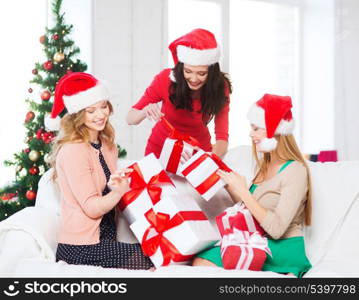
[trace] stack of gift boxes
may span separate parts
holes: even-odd
[[[164,266],[172,264],[186,264],[199,252],[217,243],[221,237],[202,211],[195,200],[178,194],[176,187],[167,172],[183,176],[198,192],[206,200],[211,199],[225,184],[216,173],[220,169],[231,171],[216,155],[199,150],[198,142],[191,137],[179,133],[164,119],[162,121],[171,133],[165,142],[159,160],[152,153],[128,167],[133,170],[130,174],[130,191],[123,196],[119,203],[119,208],[129,223],[132,231],[141,244],[143,252],[150,258],[156,267]],[[193,155],[191,158],[182,164],[181,157],[184,151]]]

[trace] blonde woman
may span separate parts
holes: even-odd
[[[292,105],[290,97],[266,94],[253,105],[248,114],[251,125],[250,135],[253,145],[253,152],[257,162],[258,169],[250,187],[246,186],[246,178],[235,172],[229,172],[219,171],[218,173],[226,183],[226,187],[234,202],[242,201],[267,233],[269,247],[272,253],[272,257],[268,256],[262,270],[295,275],[300,278],[312,267],[306,255],[303,234],[303,226],[311,224],[311,190],[309,169],[300,151],[292,134],[294,126],[291,110]],[[192,265],[201,265],[222,266],[219,246],[200,253]]]
[[[118,268],[137,269],[148,269],[153,266],[149,258],[143,255],[140,244],[127,244],[116,241],[116,227],[115,208],[124,193],[128,191],[129,185],[128,179],[125,173],[130,170],[116,171],[117,153],[117,148],[114,142],[114,131],[109,121],[109,117],[113,110],[110,102],[107,88],[93,76],[85,73],[76,72],[63,76],[56,87],[54,103],[51,115],[51,120],[47,119],[46,123],[49,127],[66,107],[67,113],[61,120],[59,134],[53,146],[52,157],[52,163],[62,196],[61,207],[61,219],[56,256],[57,261],[61,260],[71,264],[79,264]]]

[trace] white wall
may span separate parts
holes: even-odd
[[[136,103],[152,80],[153,76],[161,70],[164,61],[162,56],[163,50],[163,0],[144,1],[140,0],[94,0],[93,11],[93,42],[92,46],[93,62],[93,73],[106,79],[112,92],[112,101],[115,105],[115,113],[112,119],[112,123],[115,127],[117,135],[117,142],[128,151],[128,159],[140,158],[143,154],[146,142],[152,126],[148,120],[135,127],[128,126],[125,121],[126,114],[133,104]]]
[[[336,53],[335,76],[336,89],[335,96],[335,138],[336,146],[339,151],[340,159],[347,160],[359,160],[359,89],[359,0],[338,0],[335,2],[336,8],[335,49]]]
[[[304,153],[317,153],[322,150],[331,150],[335,148],[334,141],[334,93],[335,89],[334,72],[334,0],[304,0],[302,3],[302,48],[300,61],[302,78],[301,79],[301,128],[301,148]]]

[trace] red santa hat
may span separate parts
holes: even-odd
[[[214,34],[204,29],[199,28],[192,31],[179,38],[172,42],[169,46],[169,50],[171,51],[175,65],[179,62],[195,66],[204,65],[210,65],[214,64],[218,62],[220,57],[220,50],[215,38]]]
[[[252,105],[247,115],[247,117],[251,124],[266,129],[267,134],[267,138],[261,141],[260,148],[264,151],[271,151],[275,149],[277,145],[277,140],[273,137],[276,135],[289,135],[293,133],[294,129],[294,122],[291,111],[292,105],[291,96],[282,96],[267,94],[265,94],[262,98]]]
[[[45,118],[45,126],[50,130],[58,130],[60,126],[60,119],[59,114],[66,108],[68,113],[71,114],[76,113],[85,108],[101,100],[109,100],[110,95],[108,89],[92,75],[80,72],[72,72],[62,77],[56,86],[53,106],[52,111],[49,117]]]

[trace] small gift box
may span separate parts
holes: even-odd
[[[207,201],[211,198],[222,188],[225,186],[224,181],[217,175],[217,171],[221,169],[228,172],[232,171],[218,156],[212,153],[208,153],[201,150],[195,154],[186,162],[180,167],[180,172],[184,175],[187,180],[199,193]]]
[[[130,186],[131,190],[124,194],[118,205],[124,216],[130,224],[134,222],[137,219],[143,216],[149,209],[163,198],[172,195],[177,195],[176,189],[172,181],[163,169],[155,155],[151,153],[142,159],[128,167],[133,170],[130,174]]]
[[[222,237],[221,246],[221,254],[223,266],[226,269],[248,270],[259,271],[261,270],[267,257],[267,253],[271,256],[271,252],[268,246],[268,242],[266,237],[261,236],[258,232],[250,233],[245,231],[234,229],[233,233],[227,234]]]
[[[247,209],[243,202],[237,203],[233,206],[228,208],[222,213],[216,217],[216,222],[221,236],[232,233],[234,229],[240,230],[247,231],[251,233],[257,232],[261,235],[265,234],[265,232],[256,219],[252,216],[251,212]]]
[[[156,267],[165,266],[171,264],[186,264],[192,259],[195,254],[216,243],[220,238],[218,233],[196,203],[191,199],[180,199],[177,197],[169,197],[155,204],[153,208],[146,212],[144,217],[135,221],[130,227],[134,234],[141,243],[142,249],[145,255],[149,256]]]
[[[165,170],[171,173],[183,176],[180,172],[179,168],[181,164],[181,157],[184,152],[191,153],[189,154],[193,155],[195,151],[194,147],[199,147],[200,143],[195,139],[189,135],[183,134],[178,131],[164,118],[160,121],[167,127],[170,132],[163,145],[159,159],[161,164]]]

